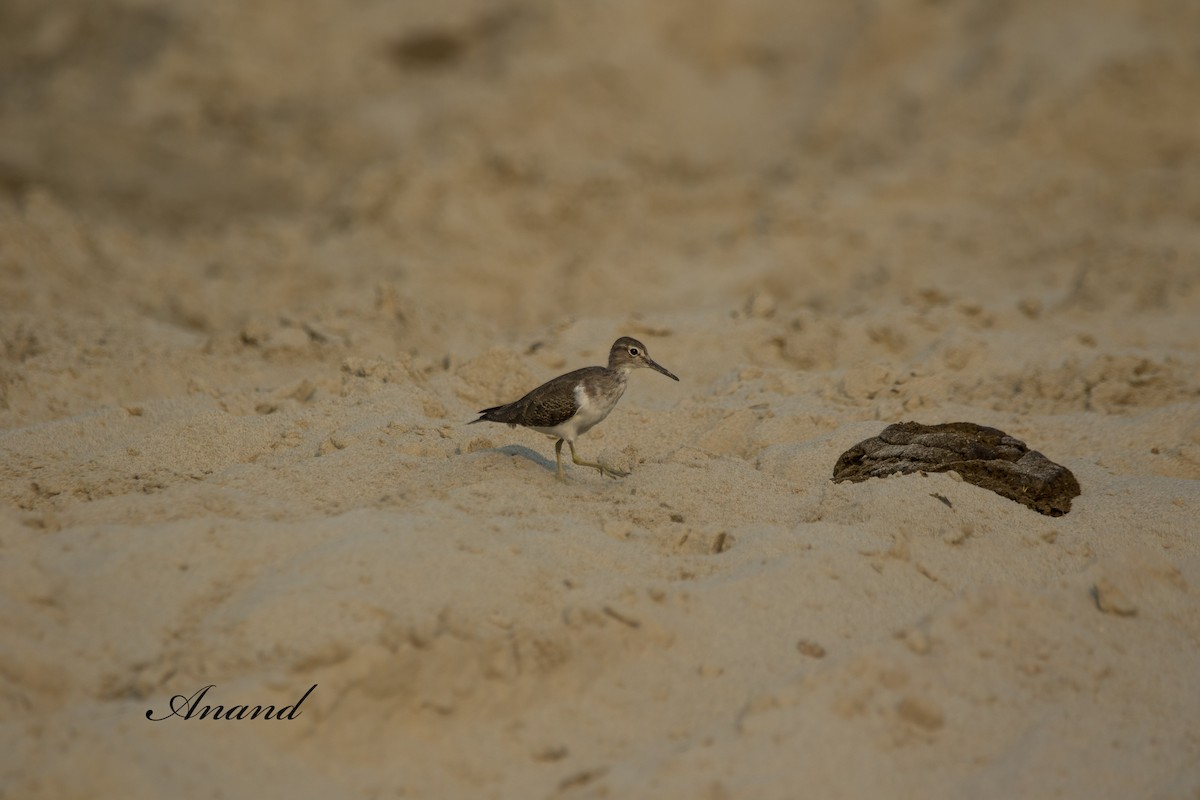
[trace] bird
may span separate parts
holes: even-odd
[[[629,374],[636,368],[650,368],[676,381],[678,377],[650,357],[645,344],[631,337],[624,336],[617,339],[610,348],[607,367],[593,366],[577,369],[550,380],[513,402],[481,410],[479,417],[468,424],[488,421],[529,428],[557,439],[555,446],[557,479],[565,482],[562,467],[561,451],[564,440],[569,445],[573,463],[580,466],[596,468],[603,477],[626,477],[629,473],[601,463],[581,460],[575,451],[575,440],[607,417],[625,392]]]

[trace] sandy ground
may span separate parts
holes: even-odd
[[[1088,1],[523,3],[335,1],[7,0],[0,13],[0,798],[412,797],[817,798],[1200,797],[1200,8],[1195,2]],[[829,474],[841,451],[897,421],[969,421],[1001,428],[1073,470],[1084,490],[1067,516],[1051,518],[944,474],[833,484]],[[580,441],[580,453],[633,471],[616,482],[576,466],[557,484],[551,440],[530,431],[464,423],[567,369],[601,362],[617,335],[636,335],[682,382],[639,370],[615,413]],[[316,683],[294,720],[146,719],[206,686],[210,704],[291,704]]]

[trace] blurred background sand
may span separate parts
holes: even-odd
[[[631,2],[7,0],[0,7],[0,798],[298,797],[1200,797],[1200,55],[1200,5],[1183,1]],[[944,474],[835,485],[828,480],[838,453],[895,421],[992,424],[1074,470],[1084,490],[1067,517],[1049,518]],[[580,452],[633,470],[620,482],[577,468],[555,483],[552,441],[528,431],[463,423],[565,370],[599,362],[622,334],[638,336],[682,382],[639,371],[617,411],[580,441]],[[211,703],[289,703],[318,683],[296,721],[146,721],[144,712],[212,683]]]

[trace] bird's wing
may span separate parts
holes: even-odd
[[[542,427],[554,427],[567,421],[579,411],[579,402],[574,389],[581,380],[584,370],[577,370],[554,379],[529,393],[523,400],[524,407],[520,423],[527,426]]]

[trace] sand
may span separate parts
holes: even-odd
[[[0,798],[410,797],[820,798],[1200,797],[1200,59],[1200,5],[1126,0],[1039,2],[480,2],[19,0],[0,9]],[[995,426],[1074,472],[1083,493],[1056,519],[944,473],[831,483],[838,454],[897,421]],[[637,336],[682,382],[639,370],[613,415],[579,441],[580,454],[632,471],[619,481],[574,466],[556,483],[552,442],[535,432],[466,422],[567,369],[600,363],[618,335]],[[173,696],[226,707],[293,705],[315,684],[292,719],[169,718]]]

